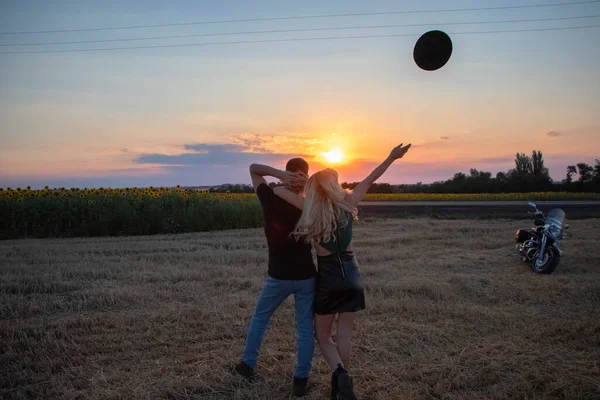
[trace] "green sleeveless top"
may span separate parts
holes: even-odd
[[[336,230],[333,234],[331,239],[327,242],[320,242],[319,245],[325,249],[333,254],[337,254],[339,248],[339,253],[344,253],[347,249],[352,239],[352,230],[353,216],[348,213],[347,224],[346,221],[340,221]]]

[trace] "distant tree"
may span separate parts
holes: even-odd
[[[436,181],[428,185],[428,187],[423,191],[430,193],[442,193],[449,192],[454,189],[448,186],[448,183],[452,181],[450,180],[446,181]]]
[[[599,159],[595,159],[595,164],[593,172],[593,180],[596,185],[600,185],[600,161]]]
[[[532,172],[534,176],[538,177],[543,175],[547,170],[544,166],[544,162],[543,157],[541,151],[539,151],[533,150],[531,159],[532,161]]]
[[[394,191],[389,183],[375,183],[368,189],[368,193],[391,193]]]
[[[470,178],[480,180],[486,181],[490,179],[491,179],[491,172],[479,171],[476,169],[470,169]]]
[[[454,174],[454,177],[450,180],[445,182],[444,189],[443,191],[458,193],[463,193],[467,191],[467,175],[461,172],[459,172]]]
[[[492,190],[496,193],[501,193],[509,191],[508,188],[508,178],[507,173],[503,172],[498,172],[495,178],[493,183],[494,185],[494,190]]]
[[[397,186],[396,185],[394,192],[397,193],[409,193],[410,191],[410,185],[402,184]]]
[[[563,182],[569,185],[572,183],[573,179],[573,175],[577,174],[577,167],[574,165],[569,165],[568,167],[567,165],[566,171],[567,171],[565,180]]]
[[[531,154],[517,153],[514,160],[515,167],[505,172],[499,172],[492,178],[492,173],[471,168],[468,174],[461,172],[455,173],[451,179],[425,184],[421,182],[414,184],[391,185],[387,183],[375,183],[369,188],[369,193],[498,193],[561,190],[600,191],[600,159],[595,159],[595,165],[591,166],[585,163],[570,165],[566,168],[566,177],[560,182],[553,182],[545,165],[542,152],[534,149]],[[253,192],[252,185],[237,185],[225,184],[210,190],[217,192]],[[341,182],[342,188],[353,190],[360,182]],[[280,184],[271,183],[271,188]],[[578,179],[575,185],[574,180],[578,174]]]
[[[586,163],[578,163],[577,165],[579,176],[579,180],[580,184],[584,184],[590,182],[592,179],[594,168]]]
[[[520,176],[529,175],[533,173],[532,159],[524,153],[517,153],[515,160],[515,168],[516,174]]]
[[[544,166],[544,162],[542,152],[533,150],[531,156],[521,153],[517,153],[515,160],[515,168],[508,171],[507,176],[507,188],[511,191],[515,191],[522,192],[529,191],[552,190],[552,182],[548,169]]]
[[[216,187],[210,188],[209,192],[218,193],[224,193],[228,192],[233,193],[253,193],[254,191],[253,186],[248,184],[223,184]]]
[[[466,174],[462,173],[463,172],[458,172],[457,174],[456,172],[452,180],[456,182],[462,182],[466,180],[467,178]]]
[[[549,170],[545,167],[542,152],[533,150],[531,159],[532,161],[532,168],[534,183],[534,189],[542,191],[548,190],[552,188],[552,180],[549,174]]]
[[[488,192],[492,189],[491,174],[490,172],[480,171],[473,168],[469,170],[470,175],[466,178],[466,186],[467,192],[474,193],[484,193]]]

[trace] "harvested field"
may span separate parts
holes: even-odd
[[[248,323],[266,272],[267,246],[260,228],[188,234],[107,238],[21,240],[0,242],[0,397],[8,399],[49,398],[122,399],[283,399],[289,396],[295,360],[295,327],[292,298],[274,315],[259,361],[259,381],[250,385],[231,375],[230,368],[241,355]],[[563,259],[553,276],[535,275],[513,255],[515,229],[529,226],[532,221],[496,221],[364,218],[356,223],[355,248],[367,288],[367,309],[358,316],[352,370],[360,399],[600,399],[600,219],[572,220]],[[329,379],[326,365],[317,349],[311,377],[311,399],[327,399]]]

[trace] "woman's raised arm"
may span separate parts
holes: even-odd
[[[394,161],[403,157],[411,146],[411,144],[404,146],[401,144],[392,149],[388,157],[364,179],[352,192],[350,197],[354,207],[363,199],[371,185],[389,168]]]

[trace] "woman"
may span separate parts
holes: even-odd
[[[356,206],[363,199],[369,188],[390,166],[395,160],[403,157],[411,145],[403,146],[401,144],[393,149],[387,159],[368,176],[349,194],[339,185],[337,172],[332,169],[325,169],[314,174],[305,185],[305,199],[284,187],[275,188],[275,194],[304,211],[292,235],[314,245],[317,253],[318,271],[314,310],[317,341],[324,356],[332,371],[332,383],[331,393],[333,399],[356,399],[353,390],[353,383],[348,371],[351,354],[351,340],[356,312],[365,308],[365,300],[362,280],[352,246],[352,222],[357,213]],[[338,316],[336,328],[336,343],[332,339],[332,330],[336,314]]]

